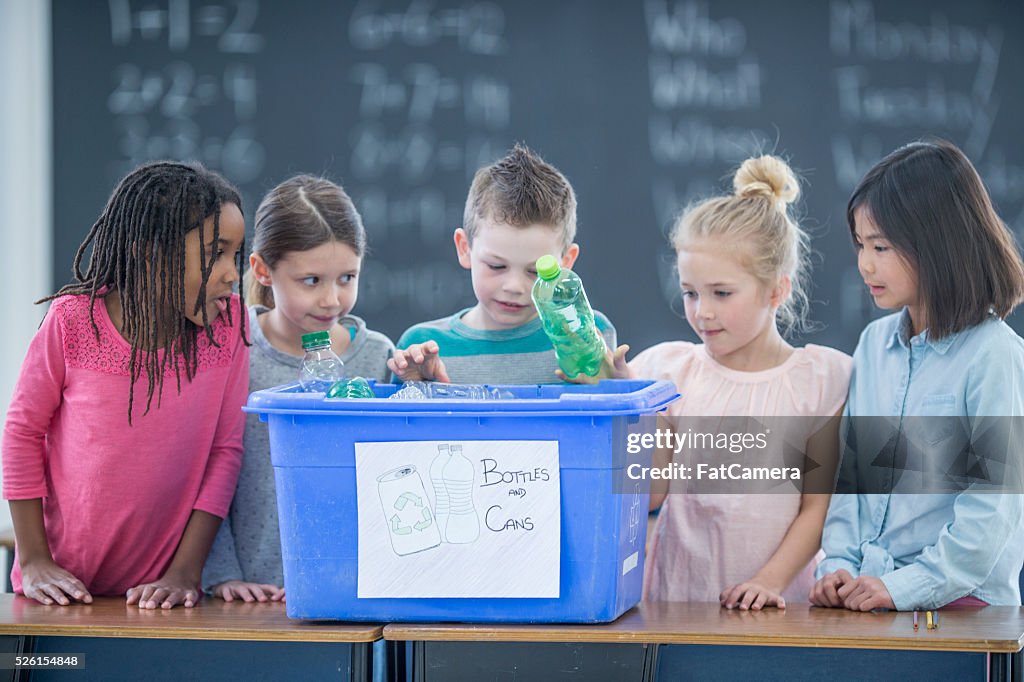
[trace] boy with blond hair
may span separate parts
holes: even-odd
[[[520,384],[553,383],[560,375],[554,350],[544,331],[530,296],[536,276],[535,260],[548,253],[556,257],[564,268],[571,268],[579,254],[579,246],[573,242],[576,231],[576,196],[564,175],[524,145],[517,144],[504,158],[476,172],[466,203],[463,226],[453,233],[459,264],[470,271],[477,304],[448,317],[414,325],[400,337],[394,357],[388,363],[398,381],[426,379],[459,383],[491,383]],[[595,311],[595,321],[608,347],[615,348],[616,330],[605,316]]]

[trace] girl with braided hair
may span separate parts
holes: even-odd
[[[243,412],[248,384],[248,353],[244,304],[232,290],[238,282],[244,248],[244,223],[238,191],[223,178],[197,164],[153,161],[134,170],[121,181],[75,255],[74,281],[40,302],[54,301],[28,349],[9,409],[3,434],[3,494],[10,502],[18,553],[11,578],[14,590],[45,604],[90,603],[93,595],[127,595],[127,603],[152,608],[197,604],[202,565],[235,488],[242,455]],[[83,273],[80,263],[91,247],[88,266]]]

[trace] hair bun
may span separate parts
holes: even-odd
[[[743,198],[762,197],[786,204],[794,202],[800,196],[799,184],[793,172],[785,161],[775,156],[766,155],[755,158],[747,159],[736,172],[733,181],[735,195]]]

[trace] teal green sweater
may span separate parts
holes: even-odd
[[[454,383],[484,384],[541,384],[559,382],[554,372],[558,367],[555,352],[542,327],[541,320],[537,318],[519,327],[505,330],[480,330],[469,327],[461,319],[470,309],[465,309],[451,316],[415,325],[403,333],[397,344],[398,348],[405,349],[411,345],[432,340],[437,342],[450,379]],[[595,311],[595,323],[610,349],[616,347],[616,330],[603,314]]]

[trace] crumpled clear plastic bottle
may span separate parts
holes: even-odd
[[[391,396],[392,399],[411,400],[445,399],[468,400],[482,400],[513,399],[514,395],[508,391],[481,384],[457,384],[434,382],[407,382]]]

